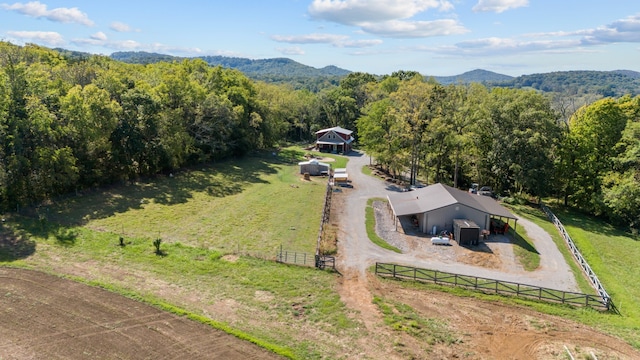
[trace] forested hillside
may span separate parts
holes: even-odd
[[[513,79],[513,77],[485,70],[479,69],[469,71],[459,75],[451,76],[434,76],[433,78],[438,82],[444,85],[453,84],[467,84],[475,82],[484,84],[491,83],[499,83],[509,81]]]
[[[603,97],[618,97],[626,95],[634,96],[640,94],[640,73],[631,71],[624,71],[566,71],[527,75],[520,76],[507,81],[493,83],[498,86],[517,88],[531,88],[545,92],[561,93],[572,96],[577,95],[594,94]]]
[[[472,181],[492,186],[502,196],[560,197],[568,204],[637,229],[640,223],[640,97],[603,98],[570,113],[559,112],[548,97],[538,91],[485,86],[479,83],[442,85],[415,72],[401,71],[380,77],[363,73],[350,73],[337,84],[316,92],[252,80],[238,70],[211,66],[201,59],[151,63],[146,65],[123,63],[104,56],[86,56],[29,45],[21,47],[0,41],[0,205],[4,211],[39,202],[69,192],[160,173],[203,162],[241,156],[257,150],[273,148],[291,141],[312,141],[316,130],[336,126],[354,130],[359,146],[393,174],[411,174],[410,182],[441,182],[465,189]]]
[[[244,58],[220,56],[202,56],[197,58],[204,60],[210,66],[219,66],[239,70],[251,79],[264,81],[272,83],[287,83],[298,89],[304,88],[314,91],[337,85],[342,78],[351,72],[334,66],[329,66],[319,69],[299,63],[290,59],[284,58],[260,59],[255,60]],[[162,61],[169,62],[176,61],[180,62],[186,59],[162,54],[143,52],[116,52],[111,55],[112,59],[135,64],[150,64]]]

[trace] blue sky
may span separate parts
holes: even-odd
[[[0,1],[0,39],[21,45],[28,43],[108,55],[116,51],[146,51],[182,56],[222,55],[256,59],[286,57],[316,68],[333,65],[353,71],[387,75],[396,70],[414,70],[426,75],[455,75],[478,68],[514,76],[545,72],[571,70],[640,70],[640,3],[635,0],[320,0],[246,0],[221,1],[170,0],[46,1],[4,2]]]

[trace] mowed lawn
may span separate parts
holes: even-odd
[[[640,239],[637,235],[633,236],[600,220],[556,207],[552,209],[560,220],[603,285],[619,311],[620,315],[610,316],[607,328],[611,330],[610,326],[616,327],[615,332],[621,331],[636,347],[640,347],[640,285],[640,269],[637,265],[640,258]]]
[[[165,244],[179,242],[185,245],[230,252],[274,254],[280,246],[288,250],[314,252],[320,223],[327,178],[320,177],[305,181],[299,173],[297,162],[303,153],[292,148],[275,155],[268,153],[263,156],[223,162],[121,186],[115,186],[110,189],[74,197],[38,211],[46,215],[48,221],[68,225],[81,225],[89,229],[112,233],[116,236],[155,239],[160,237]]]

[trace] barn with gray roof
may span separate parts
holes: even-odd
[[[454,220],[459,219],[471,220],[482,229],[489,231],[491,227],[491,222],[494,217],[507,222],[513,220],[514,228],[518,218],[491,197],[473,194],[442,184],[438,183],[426,187],[417,189],[413,191],[397,193],[388,195],[389,204],[396,220],[396,229],[398,217],[406,216],[411,217],[423,233],[437,234],[444,230],[452,233]]]

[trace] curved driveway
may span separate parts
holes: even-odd
[[[353,187],[344,191],[344,206],[343,213],[339,220],[340,225],[339,252],[337,267],[343,273],[357,273],[363,279],[367,268],[378,262],[394,263],[461,274],[515,282],[560,290],[578,292],[579,290],[571,270],[548,233],[533,223],[522,218],[518,218],[518,229],[525,228],[536,249],[540,254],[540,266],[536,271],[528,272],[516,269],[507,272],[440,259],[433,257],[426,259],[415,252],[401,254],[378,247],[368,239],[365,224],[365,210],[368,199],[374,197],[385,197],[394,189],[381,180],[362,173],[362,167],[368,165],[370,160],[369,156],[354,151],[349,156],[347,168]],[[503,246],[513,246],[508,243]]]

